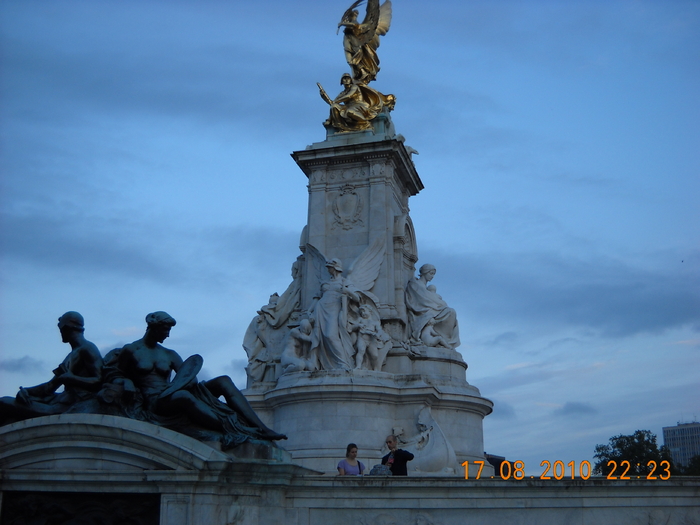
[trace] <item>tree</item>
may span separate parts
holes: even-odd
[[[621,466],[623,461],[629,461],[629,469],[625,475],[632,476],[645,475],[652,471],[653,465],[649,465],[649,461],[654,461],[659,469],[662,461],[668,461],[671,466],[670,470],[672,474],[679,474],[678,470],[673,465],[670,453],[666,447],[658,448],[655,434],[648,430],[638,430],[632,435],[619,435],[611,437],[608,445],[596,445],[594,457],[598,460],[594,466],[593,473],[607,476],[614,468],[618,469],[615,474],[619,476],[628,465]],[[608,463],[614,461],[614,465]]]
[[[700,455],[696,455],[691,458],[687,466],[682,469],[682,474],[688,476],[700,476]]]

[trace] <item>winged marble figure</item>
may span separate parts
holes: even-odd
[[[337,257],[327,260],[321,252],[309,243],[306,247],[306,253],[311,259],[320,288],[308,312],[309,318],[313,320],[313,329],[311,335],[310,361],[316,363],[314,368],[323,370],[340,369],[356,369],[357,333],[349,327],[360,318],[360,307],[371,309],[374,316],[379,319],[377,307],[378,299],[370,291],[378,277],[385,253],[385,246],[378,238],[355,259],[344,277],[342,263]]]
[[[362,24],[358,22],[359,11],[355,9],[365,1],[363,0],[356,0],[345,12],[337,28],[344,27],[344,38],[343,42],[346,59],[352,70],[354,79],[357,83],[366,84],[376,79],[377,74],[380,69],[378,56],[376,51],[380,44],[380,37],[387,33],[391,24],[392,12],[391,0],[386,0],[380,7],[379,0],[368,0],[365,18]]]

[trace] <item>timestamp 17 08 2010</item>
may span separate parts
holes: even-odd
[[[553,462],[544,459],[539,465],[544,469],[536,479],[545,480],[581,479],[586,480],[591,477],[592,469],[589,461],[579,462],[577,470],[575,460],[567,463],[558,460]],[[648,473],[640,475],[628,475],[632,466],[628,460],[621,461],[619,465],[621,472],[617,476],[618,462],[611,460],[606,464],[611,469],[605,478],[611,480],[629,480],[634,479],[659,480],[668,480],[671,475],[669,462],[664,460],[658,463],[652,460],[647,462]],[[500,465],[497,474],[504,480],[515,479],[513,480],[534,479],[537,476],[525,476],[525,463],[520,460],[513,462],[505,460]],[[478,466],[478,471],[474,479],[482,479],[481,475],[486,461],[472,461],[473,465]],[[469,461],[464,461],[462,465],[465,473],[465,479],[469,479]]]

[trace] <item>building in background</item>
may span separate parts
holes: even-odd
[[[669,448],[673,460],[676,465],[688,466],[690,459],[697,455],[700,455],[700,422],[686,423],[679,422],[677,426],[669,427],[663,427],[664,445]]]

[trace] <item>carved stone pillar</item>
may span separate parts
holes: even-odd
[[[323,253],[327,259],[340,258],[346,271],[357,257],[378,238],[385,247],[384,259],[379,275],[371,292],[380,300],[378,306],[385,330],[398,340],[402,339],[406,320],[403,294],[405,284],[413,275],[417,258],[415,240],[409,214],[408,198],[419,193],[423,186],[408,152],[401,141],[395,139],[364,141],[366,134],[348,133],[346,140],[321,142],[291,155],[309,179],[308,223],[303,239]],[[303,287],[301,310],[307,310],[311,305],[319,283],[313,278],[306,278]],[[312,276],[311,260],[306,260],[303,275]],[[352,134],[359,137],[355,143],[351,139]]]

